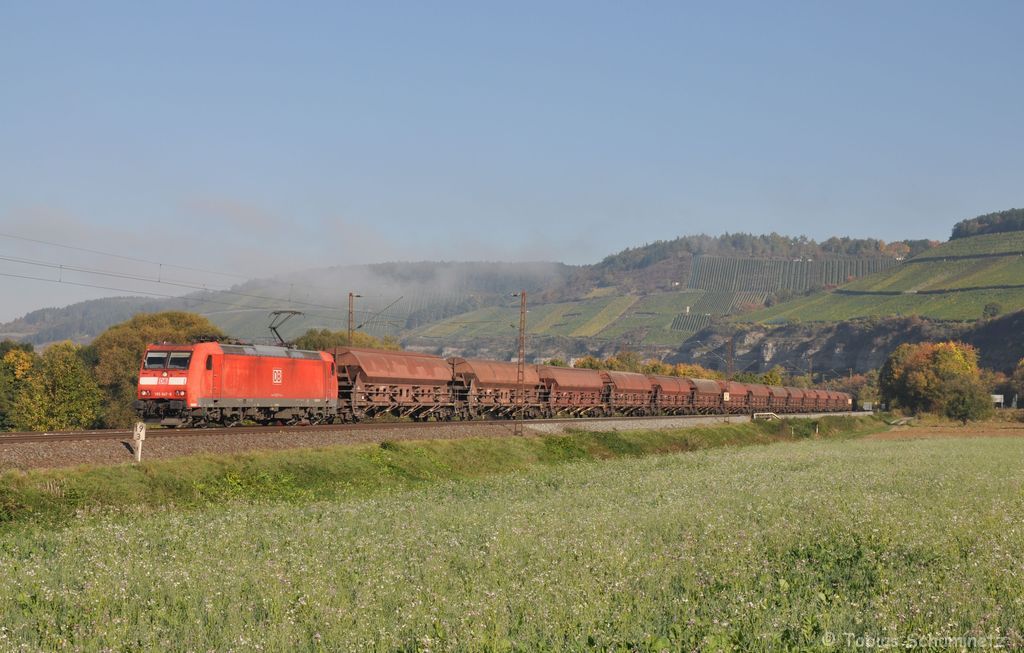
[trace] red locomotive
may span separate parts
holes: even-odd
[[[191,345],[150,345],[146,350],[139,377],[136,407],[143,419],[173,425],[235,424],[245,420],[266,424],[275,423],[294,424],[302,421],[314,423],[335,419],[338,401],[338,381],[333,358],[325,352],[295,350],[281,347],[224,344],[210,342]]]
[[[244,420],[265,424],[350,422],[385,414],[419,420],[511,418],[522,409],[526,417],[579,416],[783,413],[851,411],[853,400],[846,393],[744,383],[536,365],[527,365],[520,383],[517,364],[460,358],[445,359],[428,354],[344,347],[328,352],[294,350],[280,347],[208,343],[190,345],[151,345],[147,349],[140,373],[136,406],[143,419],[173,425],[236,424]]]

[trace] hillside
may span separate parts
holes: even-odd
[[[945,320],[971,321],[982,317],[985,308],[1001,313],[1024,309],[1024,231],[971,236],[955,239],[906,261],[897,267],[864,277],[830,291],[816,293],[743,315],[738,319],[751,322],[802,321],[838,321],[870,316],[913,315]]]
[[[283,309],[299,310],[305,314],[289,321],[281,332],[290,339],[310,328],[343,329],[347,321],[347,292],[357,292],[355,320],[359,329],[376,336],[413,338],[429,347],[442,347],[452,342],[468,349],[483,340],[507,337],[509,323],[518,323],[510,293],[525,288],[530,294],[531,334],[560,339],[596,339],[597,344],[618,342],[633,346],[674,347],[716,318],[740,310],[750,310],[784,295],[832,286],[894,265],[897,256],[927,248],[928,241],[883,242],[871,239],[832,238],[820,244],[807,238],[770,235],[728,234],[720,236],[689,236],[624,250],[592,265],[569,266],[558,263],[480,263],[428,262],[343,266],[298,272],[273,279],[258,279],[226,289],[164,299],[112,298],[35,311],[18,320],[0,326],[0,337],[13,337],[41,344],[69,338],[85,343],[107,327],[140,311],[187,310],[204,314],[232,337],[257,341],[268,340],[268,312]]]
[[[578,301],[531,304],[527,332],[533,336],[580,338],[632,348],[675,347],[717,319],[734,312],[763,306],[771,297],[834,285],[898,265],[894,258],[879,257],[787,260],[709,255],[696,255],[689,266],[689,275],[673,283],[679,290],[640,294],[593,289],[589,297]],[[454,343],[470,349],[473,341],[512,333],[518,323],[518,308],[508,304],[502,307],[494,306],[451,317],[412,332],[418,346],[449,346]]]
[[[691,287],[688,283],[699,260],[716,258],[745,260],[814,261],[861,259],[880,259],[889,261],[917,254],[938,244],[928,240],[908,240],[889,243],[875,239],[856,239],[845,237],[832,237],[820,243],[802,236],[798,237],[783,236],[776,233],[757,235],[741,233],[727,233],[719,236],[693,235],[622,250],[593,265],[576,267],[564,287],[546,292],[545,301],[559,301],[582,298],[594,289],[616,288],[621,294],[642,294]]]

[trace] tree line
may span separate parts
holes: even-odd
[[[1015,231],[1024,231],[1024,209],[1012,209],[991,213],[958,222],[952,229],[951,240],[990,233],[1001,233]]]
[[[656,242],[639,247],[629,248],[607,257],[587,271],[641,269],[663,260],[683,256],[710,255],[733,257],[804,259],[892,257],[896,258],[913,256],[939,244],[928,240],[907,240],[888,242],[871,238],[832,237],[820,243],[805,236],[784,236],[773,232],[769,234],[727,233],[719,236],[697,235]]]

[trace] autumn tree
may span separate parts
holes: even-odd
[[[633,352],[624,351],[604,359],[589,355],[576,359],[572,367],[586,369],[624,371],[654,375],[673,376],[708,379],[721,379],[723,374],[696,364],[670,364],[654,359],[642,360],[639,355]]]
[[[298,348],[305,350],[328,350],[337,347],[349,346],[393,350],[400,350],[399,342],[390,337],[379,339],[368,334],[357,331],[353,333],[352,343],[349,342],[347,331],[333,331],[326,329],[310,329],[292,343]]]
[[[13,418],[15,401],[18,395],[23,388],[29,372],[36,365],[38,358],[32,351],[32,346],[5,340],[0,345],[0,430],[9,430],[14,427]]]
[[[871,370],[864,374],[856,374],[841,377],[831,382],[831,388],[835,390],[848,393],[854,396],[858,402],[878,402],[878,388],[879,374],[877,370]]]
[[[573,363],[573,368],[601,370],[607,369],[603,361],[595,356],[588,355],[576,359]]]
[[[650,359],[645,361],[640,371],[645,374],[654,375],[669,376],[673,375],[674,369],[673,365],[654,359]]]
[[[692,363],[679,363],[674,366],[670,375],[682,377],[708,379],[721,379],[725,376],[720,372],[706,368],[698,364]]]
[[[37,364],[30,366],[15,399],[11,418],[16,429],[34,431],[71,430],[91,427],[95,425],[101,413],[103,394],[81,356],[81,348],[70,342],[62,342],[49,347],[43,354]]]
[[[752,383],[775,386],[783,385],[784,369],[780,366],[776,366],[768,371],[760,374],[751,372],[741,372],[734,375],[733,380],[745,383]]]
[[[792,374],[788,377],[786,385],[790,387],[801,388],[811,388],[815,385],[813,377],[809,372],[804,374]]]
[[[975,398],[988,393],[981,382],[977,351],[969,345],[957,342],[902,344],[889,356],[880,373],[879,385],[882,398],[895,406],[916,412],[928,411],[949,414],[956,413],[956,419],[975,419],[984,415],[986,411],[977,409]],[[959,398],[967,392],[971,400],[965,403]],[[962,417],[965,405],[969,407],[968,418]]]
[[[639,373],[643,366],[643,362],[639,354],[632,351],[624,350],[617,353],[604,361],[604,368],[611,370]]]
[[[159,313],[136,315],[129,320],[111,327],[98,336],[84,354],[95,361],[95,376],[106,395],[106,402],[102,417],[103,424],[110,427],[122,427],[130,425],[136,418],[132,404],[136,396],[137,378],[143,354],[148,344],[164,342],[178,344],[186,344],[223,338],[224,334],[204,316],[186,312],[172,311]]]

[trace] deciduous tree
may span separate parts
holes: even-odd
[[[960,377],[949,382],[946,386],[946,395],[943,408],[945,415],[950,418],[958,420],[965,424],[970,420],[982,419],[992,414],[993,408],[990,394],[979,380],[974,380],[964,377]]]
[[[0,430],[8,430],[14,427],[13,416],[16,398],[24,386],[26,378],[33,367],[38,362],[38,358],[32,351],[31,345],[21,346],[11,341],[4,341],[0,346],[0,351],[3,355],[0,359]]]
[[[137,378],[144,350],[148,344],[162,342],[185,344],[223,338],[224,334],[205,317],[191,313],[174,311],[150,314],[139,314],[127,321],[111,327],[98,336],[85,353],[96,361],[95,376],[107,396],[102,419],[103,424],[110,427],[122,427],[130,425],[136,418],[132,406],[135,396]]]
[[[81,356],[79,347],[69,342],[54,344],[46,350],[38,363],[29,369],[15,400],[12,416],[15,427],[22,430],[73,430],[94,426],[100,416],[103,394]]]
[[[326,329],[310,329],[292,343],[298,348],[306,350],[328,350],[337,347],[343,347],[347,346],[394,350],[400,350],[398,342],[392,338],[379,339],[368,334],[357,331],[353,333],[352,343],[349,342],[347,331],[333,331]]]
[[[973,394],[967,403],[972,403],[980,391],[988,401],[987,393],[981,383],[977,351],[971,346],[957,342],[902,344],[888,358],[880,373],[880,389],[883,399],[895,406],[918,412],[925,411],[964,414],[966,404],[960,401],[960,395],[965,391]],[[966,413],[973,416],[978,413],[972,408]]]

